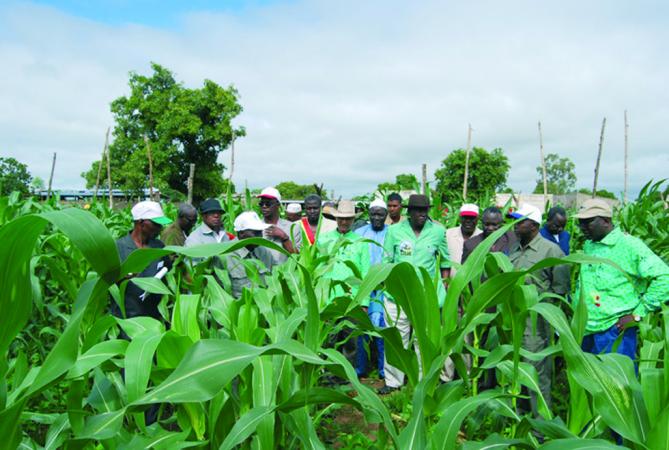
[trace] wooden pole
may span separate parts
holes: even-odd
[[[147,135],[144,133],[144,140],[146,145],[148,162],[149,162],[149,188],[150,200],[154,201],[153,176],[153,171],[152,158],[151,147],[150,142]]]
[[[113,207],[112,183],[111,175],[110,158],[110,149],[109,147],[107,148],[106,157],[108,185],[109,208],[112,209]]]
[[[49,181],[48,186],[48,191],[47,198],[49,198],[51,194],[52,188],[52,183],[55,169],[56,159],[56,152],[54,152],[53,157],[52,164]]]
[[[547,177],[547,172],[545,158],[543,142],[541,122],[539,120],[538,126],[540,145],[540,150],[541,160],[543,175],[543,181],[544,201],[544,205],[546,205],[548,200]]]
[[[195,165],[194,163],[190,163],[190,169],[189,176],[187,182],[187,187],[188,191],[187,202],[192,205],[193,192],[194,178]]]
[[[228,182],[229,180],[232,184],[232,175],[235,171],[235,133],[233,130],[232,135],[232,140],[230,143],[230,174],[228,177]]]
[[[472,129],[471,124],[468,124],[468,135],[466,152],[465,167],[464,177],[463,184],[463,201],[466,201],[467,195],[468,174],[469,170],[469,159],[471,147],[471,139]]]
[[[624,203],[628,202],[628,149],[628,138],[629,126],[627,110],[625,110],[624,113],[624,193],[623,197]]]
[[[423,195],[427,195],[427,164],[423,163],[425,164],[422,164],[422,191]]]
[[[94,193],[94,197],[97,201],[97,197],[99,188],[102,167],[104,163],[105,155],[107,150],[110,130],[109,126],[106,132],[105,143],[103,149],[102,156],[98,166],[98,169]]]
[[[595,169],[594,178],[593,190],[592,194],[592,198],[596,198],[599,170],[600,164],[602,151],[603,147],[603,142],[606,122],[606,118],[604,118],[602,124],[600,136],[598,152]]]

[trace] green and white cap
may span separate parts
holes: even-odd
[[[159,202],[149,201],[142,201],[133,206],[131,210],[133,221],[144,220],[150,220],[162,226],[171,224],[172,220],[166,217]]]

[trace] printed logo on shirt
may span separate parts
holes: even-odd
[[[412,256],[413,252],[413,244],[409,241],[404,241],[400,243],[399,248],[399,252],[401,256]]]

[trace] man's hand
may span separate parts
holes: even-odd
[[[290,239],[286,233],[281,229],[275,226],[271,226],[265,230],[265,234],[270,237],[275,237],[280,239],[283,241],[289,240]]]
[[[619,318],[615,325],[618,330],[618,331],[622,332],[625,328],[627,324],[631,322],[635,322],[635,316],[631,314],[627,314]]]

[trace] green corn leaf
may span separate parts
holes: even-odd
[[[99,365],[103,362],[119,355],[124,355],[128,346],[128,341],[117,339],[102,342],[94,346],[78,358],[75,364],[70,370],[67,375],[68,379],[77,378],[87,373],[92,369]]]
[[[163,333],[157,333],[151,330],[133,338],[127,348],[125,355],[125,377],[128,400],[131,403],[141,397],[145,393],[151,372],[152,364],[155,352],[163,337]]]
[[[273,413],[274,407],[263,406],[252,408],[252,409],[237,420],[234,426],[223,442],[219,447],[219,450],[231,450],[250,436],[263,421]]]
[[[132,278],[130,281],[141,289],[151,294],[168,295],[173,295],[172,291],[160,280],[156,278],[152,277],[139,277],[137,278]]]
[[[551,441],[538,448],[542,450],[622,450],[629,449],[628,447],[620,446],[604,440],[598,439],[586,439],[573,438],[569,439],[560,439]]]

